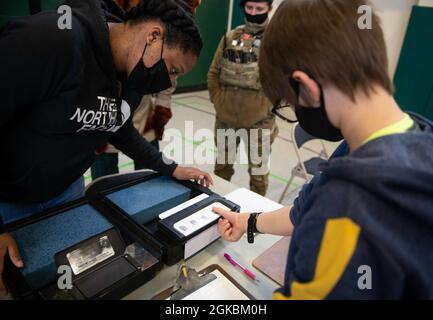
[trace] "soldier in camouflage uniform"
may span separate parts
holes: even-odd
[[[250,150],[254,150],[253,155],[257,150],[259,159],[269,157],[262,146],[267,140],[272,144],[278,133],[275,117],[271,112],[272,104],[265,96],[261,88],[258,63],[261,40],[265,29],[269,21],[268,15],[272,7],[272,0],[257,0],[255,1],[241,1],[241,7],[245,9],[246,24],[231,31],[223,37],[219,45],[208,74],[208,85],[210,96],[216,110],[215,139],[218,148],[217,136],[217,129],[235,129],[233,130],[245,129],[250,137],[251,130],[258,129],[259,138],[246,141],[249,164],[250,184],[250,189],[258,194],[265,195],[268,187],[269,173],[269,168],[259,174],[255,173],[255,169],[262,167],[264,163],[258,163],[252,159]],[[224,163],[216,163],[215,168],[215,174],[229,181],[234,174],[233,163],[230,159],[229,152],[232,147],[237,149],[240,142],[239,137],[234,145],[226,145],[225,149],[220,146],[218,151],[219,157],[225,159]]]

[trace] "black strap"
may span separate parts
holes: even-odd
[[[42,11],[41,2],[41,0],[29,0],[29,10],[31,15],[33,15],[38,13]]]
[[[250,214],[247,225],[247,239],[250,244],[254,243],[254,234],[256,233],[260,233],[257,229],[256,225],[257,223],[257,219],[261,212],[259,213],[254,213]]]
[[[160,59],[162,59],[163,58],[163,54],[165,39],[163,35],[162,40],[162,46],[161,50]],[[141,59],[143,59],[144,55],[148,45],[147,42],[147,40],[141,56]]]
[[[163,35],[162,40],[162,45],[160,59],[161,61],[163,57],[163,53],[164,47],[165,38]]]

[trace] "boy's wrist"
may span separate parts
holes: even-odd
[[[243,233],[246,233],[248,228],[248,220],[250,216],[250,213],[242,213],[241,215],[242,222],[241,224],[243,229]]]

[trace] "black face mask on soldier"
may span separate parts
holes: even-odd
[[[138,93],[144,95],[158,93],[167,89],[171,87],[172,85],[169,73],[165,62],[162,57],[164,42],[162,44],[161,55],[160,60],[153,66],[149,68],[144,65],[143,57],[147,48],[147,42],[140,60],[136,65],[129,76],[127,80],[127,84],[134,90]]]
[[[300,88],[300,83],[292,78],[291,77],[290,83],[296,93],[297,99],[295,106],[295,112],[300,125],[307,133],[319,139],[335,142],[343,140],[344,138],[340,130],[334,127],[332,123],[330,122],[326,112],[323,88],[319,83],[318,85],[320,89],[320,107],[302,106],[299,104]]]
[[[258,24],[262,24],[267,20],[268,16],[268,12],[263,14],[257,15],[251,15],[249,14],[245,11],[246,20],[251,23]]]

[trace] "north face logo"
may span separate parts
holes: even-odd
[[[99,106],[97,110],[78,107],[77,108],[74,114],[69,120],[74,121],[83,125],[76,132],[87,131],[96,131],[115,132],[124,125],[131,115],[131,109],[129,105],[126,101],[122,100],[120,107],[121,114],[119,115],[119,109],[118,100],[116,99],[98,96]],[[120,115],[121,123],[118,121]]]

